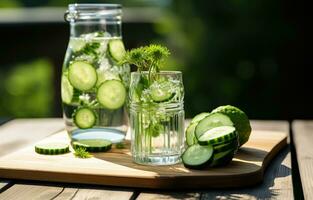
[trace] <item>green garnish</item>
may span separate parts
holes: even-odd
[[[118,143],[114,146],[118,149],[124,149],[125,148],[125,144],[122,142]]]
[[[86,148],[80,147],[79,147],[75,149],[74,155],[79,158],[89,158],[93,156],[87,151],[86,152]]]

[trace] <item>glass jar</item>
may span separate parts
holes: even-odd
[[[61,83],[61,92],[63,108],[63,115],[65,122],[67,131],[72,141],[91,139],[110,139],[113,143],[122,141],[126,134],[128,127],[128,116],[126,112],[127,96],[129,83],[130,67],[127,65],[120,65],[119,62],[125,53],[125,49],[122,41],[121,28],[121,16],[122,14],[121,5],[115,4],[69,4],[68,10],[65,14],[65,20],[69,22],[70,26],[70,38],[63,65]]]
[[[129,94],[130,102],[130,115],[131,137],[131,150],[133,159],[136,163],[148,165],[168,165],[180,162],[180,156],[184,149],[184,109],[183,107],[184,91],[182,79],[182,73],[177,71],[163,71],[152,75],[147,72],[132,72],[131,77],[130,90]]]

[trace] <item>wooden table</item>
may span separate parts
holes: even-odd
[[[313,199],[313,121],[294,121],[291,125],[286,121],[266,121],[252,120],[252,127],[280,131],[290,132],[290,145],[281,151],[268,168],[265,173],[265,177],[263,183],[249,188],[216,190],[180,191],[152,190],[112,187],[105,187],[89,185],[71,184],[42,182],[11,180],[6,180],[0,179],[0,199],[19,199],[23,200],[32,199],[96,199],[115,199],[119,200],[128,199],[148,200],[155,199],[300,199],[304,197],[306,199]],[[38,141],[62,129],[64,125],[62,119],[18,119],[3,123],[0,127],[0,156],[1,156]]]

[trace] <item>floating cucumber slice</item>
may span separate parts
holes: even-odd
[[[194,144],[198,143],[198,142],[195,136],[195,128],[197,125],[197,123],[192,123],[187,127],[186,132],[186,141],[188,146],[194,145]]]
[[[79,128],[84,129],[90,128],[94,126],[96,122],[96,116],[94,111],[87,107],[84,107],[77,109],[74,115],[74,122]]]
[[[115,40],[111,40],[108,45],[110,55],[117,61],[118,61],[122,60],[126,52],[125,49],[124,45],[122,41],[122,40],[117,39]]]
[[[202,146],[198,144],[196,144],[191,146],[186,149],[182,156],[182,160],[185,167],[195,169],[200,169],[206,167],[213,159],[213,149],[212,145]]]
[[[203,134],[207,131],[215,127],[222,126],[233,126],[233,123],[229,117],[223,114],[219,113],[214,113],[210,114],[201,120],[199,122],[195,129],[195,134],[198,139],[200,138],[202,134]]]
[[[120,77],[117,75],[109,71],[101,70],[102,69],[97,69],[97,77],[98,77],[96,85],[98,87],[104,82],[108,80],[117,80],[121,81]]]
[[[61,82],[61,97],[63,102],[67,104],[70,104],[72,101],[74,93],[74,89],[72,85],[70,83],[68,79],[65,75],[62,75]]]
[[[97,98],[100,104],[104,107],[111,110],[117,109],[123,106],[125,102],[126,98],[126,89],[122,82],[117,80],[109,80],[104,82],[103,82],[98,89],[97,94]]]
[[[90,64],[82,61],[78,61],[73,63],[69,66],[69,73],[68,75],[69,81],[73,87],[74,87],[79,90],[84,91],[90,90],[91,89],[96,85],[97,79],[97,74],[95,68]]]
[[[88,139],[84,140],[74,141],[72,144],[74,149],[81,147],[86,149],[86,151],[91,152],[104,152],[110,150],[112,145],[112,142],[108,140],[100,139]]]
[[[212,145],[224,143],[231,141],[238,138],[238,135],[236,131],[235,127],[231,126],[219,126],[221,127],[216,127],[209,130],[203,134],[198,139],[199,144],[203,145],[212,144]]]
[[[69,47],[71,48],[73,52],[77,52],[82,50],[85,45],[85,41],[83,39],[79,38],[71,38],[69,43]]]
[[[155,82],[150,88],[150,94],[153,101],[157,103],[168,101],[171,99],[175,96],[175,94],[172,90],[172,84],[168,81],[163,81],[161,82]]]
[[[64,143],[41,143],[43,144],[39,144],[35,145],[35,151],[40,154],[50,155],[54,155],[68,153],[69,151],[69,145]]]

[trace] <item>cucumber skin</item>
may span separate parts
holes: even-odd
[[[97,120],[97,116],[95,112],[96,111],[94,111],[88,107],[81,107],[77,109],[73,114],[73,119],[74,123],[78,128],[82,129],[86,129],[91,128],[96,124]],[[95,119],[92,125],[91,125],[87,127],[81,127],[77,121],[76,116],[80,110],[84,110],[82,109],[87,109],[93,113]]]
[[[35,147],[35,152],[39,153],[37,154],[50,155],[57,155],[64,154],[69,152],[69,146],[66,147],[68,148],[58,149],[43,149],[36,146]]]
[[[223,144],[224,146],[218,148],[219,145],[223,145],[221,144],[217,145],[213,145],[214,151],[216,153],[218,153],[223,152],[228,150],[233,149],[237,150],[239,147],[239,143],[238,138],[236,138],[233,140]]]
[[[213,158],[212,164],[211,162],[210,167],[219,167],[224,166],[230,163],[232,160],[236,151],[236,149],[234,149],[234,150],[230,152],[230,153],[219,159],[215,160]],[[213,155],[212,157],[214,157]]]
[[[156,100],[152,98],[154,97],[151,97],[153,101],[153,102],[157,103],[161,103],[166,102],[172,99],[175,95],[175,93],[172,93],[171,96],[170,96],[167,98],[163,100]]]
[[[185,133],[186,137],[185,135],[186,139],[186,142],[188,146],[191,146],[198,143],[198,139],[197,141],[194,131],[195,133],[195,127],[191,127],[194,126],[198,125],[195,123],[194,123],[193,123],[189,124],[189,125],[186,130],[186,135]],[[192,131],[192,130],[189,129],[193,129],[193,133],[193,137],[191,142],[188,138],[191,136],[187,136],[191,134],[192,134],[190,131]]]
[[[236,130],[234,134],[232,134],[228,135],[218,138],[207,141],[201,141],[198,139],[197,139],[199,144],[202,145],[210,145],[208,144],[215,145],[219,145],[225,143],[227,143],[235,138],[238,138],[238,134]]]
[[[97,147],[93,147],[81,144],[77,144],[80,142],[74,142],[76,141],[72,142],[72,145],[74,149],[81,148],[81,147],[85,148],[87,152],[105,152],[110,150],[112,146],[112,143],[107,146]]]

